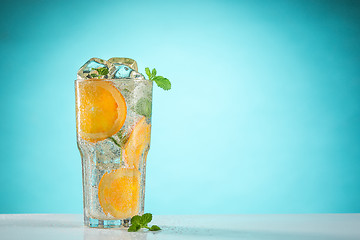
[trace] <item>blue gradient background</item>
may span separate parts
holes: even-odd
[[[360,212],[360,1],[118,1],[34,1],[2,1],[0,41],[1,45],[0,130],[1,134],[0,201],[0,213],[82,213],[81,163],[75,136],[74,81],[78,68],[88,59],[95,56],[106,59],[115,56],[124,56],[136,59],[142,72],[146,66],[156,67],[159,73],[169,78],[174,86],[170,92],[154,89],[152,146],[148,158],[145,210],[157,214],[321,213]]]

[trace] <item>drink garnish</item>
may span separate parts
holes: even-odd
[[[151,71],[148,67],[144,69],[146,73],[149,78],[149,80],[154,81],[157,85],[159,87],[165,90],[170,90],[171,88],[171,82],[166,78],[162,76],[156,76],[157,72],[155,68]]]
[[[97,74],[95,73],[91,73],[90,76],[94,78],[99,78],[99,79],[108,74],[109,72],[108,68],[104,67],[100,68],[96,68],[98,69],[92,68],[92,72],[97,72]]]
[[[142,115],[148,118],[151,117],[151,113],[152,111],[151,106],[152,104],[150,100],[146,98],[141,98],[136,104],[133,110],[140,115]]]
[[[119,168],[117,169],[113,169],[112,171],[104,173],[101,178],[98,187],[98,197],[100,205],[105,214],[108,216],[110,215],[118,219],[130,218],[139,212],[139,207],[141,183],[141,174],[139,170],[134,168]]]
[[[144,69],[146,73],[149,78],[149,80],[154,81],[157,85],[159,87],[165,90],[170,90],[171,88],[171,82],[166,78],[162,76],[156,76],[157,72],[155,68],[150,71],[150,69],[148,67]],[[102,78],[109,73],[109,69],[105,67],[100,67],[102,68],[92,68],[92,72],[90,74],[91,77],[96,78]]]
[[[131,218],[131,226],[128,228],[128,232],[136,232],[142,228],[145,228],[151,231],[158,231],[162,229],[158,226],[156,225],[152,225],[150,228],[148,225],[152,220],[152,214],[150,213],[146,213],[141,216],[140,215],[136,215]]]
[[[127,111],[126,101],[120,91],[111,83],[103,81],[98,81],[95,79],[91,79],[77,83],[77,94],[79,103],[78,110],[78,134],[83,139],[95,143],[103,140],[114,135],[115,134],[120,131],[125,122]]]

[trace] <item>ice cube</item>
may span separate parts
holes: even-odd
[[[134,60],[130,58],[123,58],[113,57],[115,58],[111,58],[107,61],[109,62],[115,65],[115,66],[120,65],[125,65],[136,71],[138,71],[138,69],[137,62]]]
[[[115,65],[116,69],[114,76],[115,79],[127,78],[140,79],[145,79],[145,77],[140,73],[132,69],[126,65]]]
[[[142,74],[138,72],[138,68],[137,63],[136,61],[130,58],[121,58],[115,57],[110,59],[107,61],[111,63],[116,66],[116,71],[114,77],[115,78],[126,78],[141,79],[145,79],[145,78]]]
[[[122,78],[129,78],[131,74],[134,70],[128,66],[126,65],[115,65],[116,69],[116,71],[114,77],[115,78],[117,79]]]
[[[130,75],[130,78],[139,79],[145,79],[145,77],[140,73],[136,71],[132,71]]]
[[[85,79],[94,78],[90,75],[93,74],[91,73],[98,74],[96,70],[97,69],[102,68],[106,67],[109,71],[110,72],[106,75],[102,77],[104,78],[111,78],[111,77],[114,73],[116,70],[115,66],[107,61],[102,59],[96,58],[92,58],[86,62],[79,70],[77,75],[78,77],[78,79]]]
[[[113,136],[112,140],[107,139],[103,141],[98,142],[95,146],[96,162],[96,168],[100,169],[101,170],[109,170],[119,168],[121,164],[121,158],[120,160],[121,152],[119,146],[114,143],[114,138]]]

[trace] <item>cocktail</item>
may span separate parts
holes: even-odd
[[[82,160],[84,218],[85,226],[105,228],[128,226],[132,216],[143,214],[144,208],[146,161],[150,145],[153,82],[167,85],[163,89],[170,89],[171,85],[163,80],[155,81],[156,70],[150,73],[148,68],[146,72],[152,80],[148,80],[138,71],[136,62],[128,58],[112,58],[106,61],[98,58],[92,58],[81,67],[78,73],[78,78],[75,82],[76,103],[77,141]]]

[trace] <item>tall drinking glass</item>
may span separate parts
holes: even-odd
[[[146,170],[146,160],[150,145],[152,101],[152,92],[153,86],[152,81],[131,79],[91,79],[81,80],[75,80],[76,103],[77,143],[81,155],[82,165],[84,222],[86,226],[102,228],[114,228],[123,226],[127,227],[132,216],[144,213],[145,180]]]

